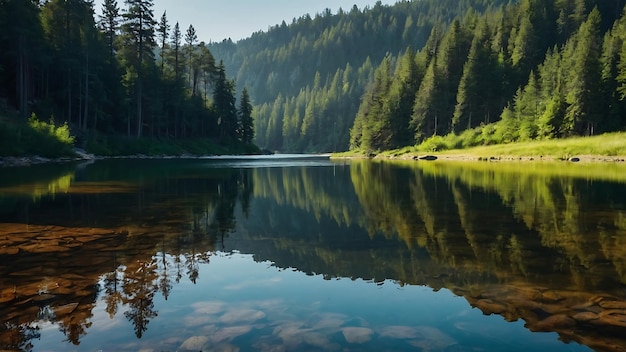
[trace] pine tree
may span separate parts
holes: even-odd
[[[619,84],[617,80],[618,74],[619,53],[624,40],[615,34],[619,29],[617,22],[613,28],[605,34],[603,44],[603,51],[601,59],[602,71],[602,91],[601,95],[603,99],[603,104],[607,109],[604,126],[598,126],[601,131],[613,131],[625,126],[626,118],[624,118],[624,105],[620,100],[618,90]]]
[[[589,15],[587,21],[584,22],[570,45],[573,49],[573,53],[568,52],[563,58],[569,62],[564,62],[563,66],[568,69],[566,80],[566,93],[565,100],[567,107],[562,127],[562,134],[567,135],[594,135],[602,113],[599,104],[602,100],[601,94],[601,66],[600,62],[601,50],[601,38],[599,34],[600,26],[600,12],[595,8]]]
[[[548,50],[544,61],[539,67],[538,71],[539,77],[538,82],[540,89],[540,94],[541,106],[543,106],[543,111],[538,121],[538,128],[537,133],[539,138],[548,139],[558,137],[564,116],[565,110],[565,102],[562,78],[563,74],[561,67],[561,54],[557,48]]]
[[[175,80],[178,82],[180,78],[181,72],[180,47],[181,48],[182,35],[180,29],[179,23],[177,22],[174,27],[171,37],[171,44],[173,52],[174,60],[173,64],[175,73]]]
[[[283,109],[285,104],[283,96],[280,93],[272,106],[270,115],[266,132],[266,146],[273,150],[281,150],[283,143],[283,139],[282,130],[284,113]]]
[[[124,22],[121,27],[125,45],[125,59],[128,66],[132,67],[137,74],[135,85],[136,92],[135,96],[137,109],[136,110],[136,118],[137,124],[136,136],[141,138],[143,127],[143,92],[144,64],[154,64],[154,55],[153,50],[156,45],[155,38],[155,26],[156,22],[153,16],[153,0],[124,0],[128,7],[125,13],[123,14]]]
[[[169,32],[170,26],[167,19],[166,11],[162,14],[157,30],[160,47],[161,65],[161,76],[165,75],[164,74],[165,55],[167,40],[169,37]]]
[[[192,83],[193,78],[194,74],[193,75],[194,66],[193,62],[194,48],[195,42],[197,41],[197,37],[194,26],[190,25],[186,32],[185,38],[188,61],[188,73],[189,87],[195,88]],[[196,92],[195,89],[192,89],[192,95],[195,95]]]
[[[488,121],[492,106],[490,105],[492,97],[490,96],[493,88],[489,86],[495,83],[490,79],[489,75],[490,63],[493,62],[489,42],[489,30],[486,22],[483,20],[477,24],[467,60],[463,68],[463,74],[460,81],[457,96],[457,102],[452,120],[453,129],[457,132],[477,126],[482,122]]]
[[[365,96],[366,101],[362,102],[368,106],[364,111],[365,115],[363,120],[361,142],[360,148],[367,152],[378,151],[382,150],[390,144],[391,133],[390,129],[391,123],[388,118],[389,114],[386,114],[384,110],[384,103],[392,81],[392,74],[391,70],[392,64],[392,60],[391,56],[386,56],[381,63],[381,65],[376,69],[373,82],[369,94]]]
[[[115,51],[115,43],[120,24],[120,10],[118,4],[116,0],[104,0],[102,7],[102,13],[100,16],[100,27],[102,30],[108,46],[110,58],[113,59]]]
[[[218,124],[221,138],[225,140],[233,140],[237,139],[237,129],[238,125],[237,120],[237,114],[236,103],[234,95],[235,88],[233,82],[227,79],[225,68],[223,62],[220,62],[217,68],[217,72],[213,94],[213,104],[218,117]]]
[[[244,87],[242,91],[238,112],[239,116],[240,130],[240,138],[241,142],[248,145],[252,144],[254,137],[254,122],[252,116],[252,106],[251,102],[247,88]]]
[[[520,122],[519,138],[523,141],[529,141],[535,139],[538,133],[538,120],[541,113],[541,103],[539,94],[540,90],[538,86],[535,74],[532,70],[527,83],[520,95],[516,96],[515,103],[515,111],[516,117]]]
[[[436,108],[440,105],[436,100],[438,96],[439,90],[435,67],[435,60],[433,59],[430,64],[422,81],[415,97],[412,118],[410,122],[410,129],[414,134],[414,140],[418,143],[431,136],[437,134],[439,118],[441,118],[440,111]]]

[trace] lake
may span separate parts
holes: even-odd
[[[80,164],[56,164],[0,169],[0,350],[51,351],[414,351],[626,351],[626,165],[554,163],[331,161],[325,156],[238,158],[234,159],[102,160]]]

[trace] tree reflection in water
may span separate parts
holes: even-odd
[[[92,311],[100,296],[111,319],[121,312],[140,339],[158,314],[154,301],[159,293],[166,301],[180,281],[198,282],[201,264],[208,263],[218,241],[220,250],[255,254],[255,260],[272,262],[275,266],[333,277],[361,278],[375,282],[391,279],[399,283],[449,289],[486,314],[498,314],[510,321],[523,319],[532,331],[557,331],[564,340],[576,341],[601,350],[626,344],[626,297],[621,290],[626,282],[626,186],[616,175],[623,169],[590,176],[560,166],[554,171],[524,165],[515,170],[508,165],[419,163],[403,165],[367,161],[335,169],[298,167],[245,169],[227,168],[204,168],[194,165],[160,162],[137,165],[137,172],[129,175],[123,163],[94,163],[69,179],[75,180],[64,194],[42,195],[40,186],[36,197],[14,196],[0,200],[0,255],[4,257],[0,269],[0,322],[0,349],[29,349],[39,332],[36,327],[44,307],[69,341],[77,346],[91,325]],[[57,173],[67,179],[67,169]]]

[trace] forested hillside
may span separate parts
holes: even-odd
[[[203,139],[227,146],[251,145],[253,136],[250,101],[245,88],[237,106],[234,82],[227,78],[223,63],[217,63],[205,43],[198,41],[193,25],[170,24],[165,13],[158,19],[153,12],[153,0],[125,0],[121,8],[116,0],[105,0],[100,16],[96,16],[93,0],[0,0],[0,113],[20,115],[24,120],[32,114],[45,121],[52,119],[58,124],[65,122],[83,146],[96,141],[104,146],[110,136],[144,137],[173,140]]]
[[[408,47],[423,48],[433,28],[441,32],[456,16],[461,16],[470,10],[481,12],[492,6],[499,6],[509,0],[422,0],[418,1],[402,1],[393,6],[383,5],[379,2],[371,8],[359,9],[355,6],[333,14],[328,9],[314,16],[306,15],[292,21],[288,26],[285,22],[272,28],[267,32],[260,32],[236,43],[226,41],[209,45],[217,60],[223,60],[228,70],[237,73],[237,85],[249,87],[255,107],[255,116],[257,144],[274,150],[291,151],[327,151],[344,150],[348,148],[349,133],[362,96],[375,68],[388,53],[396,57]]]
[[[400,2],[393,6],[376,5],[362,10],[355,8],[333,14],[327,10],[313,17],[307,15],[235,43],[228,41],[210,45],[211,50],[237,77],[238,84],[248,86],[255,106],[256,141],[260,146],[283,151],[338,151],[350,148],[369,152],[417,144],[434,135],[460,134],[469,129],[467,144],[496,143],[528,139],[599,133],[619,129],[625,125],[618,110],[623,109],[620,73],[623,39],[625,33],[621,22],[616,23],[625,4],[624,0],[590,0],[452,1],[419,0]]]
[[[433,150],[520,141],[590,135],[624,129],[626,125],[624,96],[626,84],[626,17],[617,20],[625,1],[583,0],[523,0],[518,3],[492,9],[483,15],[470,14],[454,22],[445,32],[433,32],[426,47],[415,55],[409,50],[396,60],[388,55],[377,69],[363,99],[351,131],[350,148],[370,152],[401,147],[424,142]]]

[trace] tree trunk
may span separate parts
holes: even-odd
[[[24,118],[28,117],[27,116],[27,103],[26,90],[25,73],[26,69],[25,58],[25,46],[24,42],[25,40],[23,32],[19,38],[19,65],[17,85],[17,93],[19,104],[20,115]]]
[[[85,85],[84,106],[84,113],[83,111],[84,117],[83,115],[84,120],[82,128],[86,131],[88,130],[88,116],[89,94],[89,54],[87,51],[86,56],[86,60],[85,81]]]
[[[137,138],[140,138],[141,136],[143,122],[142,119],[142,84],[141,77],[139,77],[137,81],[137,134]]]
[[[68,68],[67,78],[68,80],[68,85],[67,101],[68,105],[67,108],[67,119],[68,123],[72,123],[72,101],[71,97],[72,93],[71,69]]]

